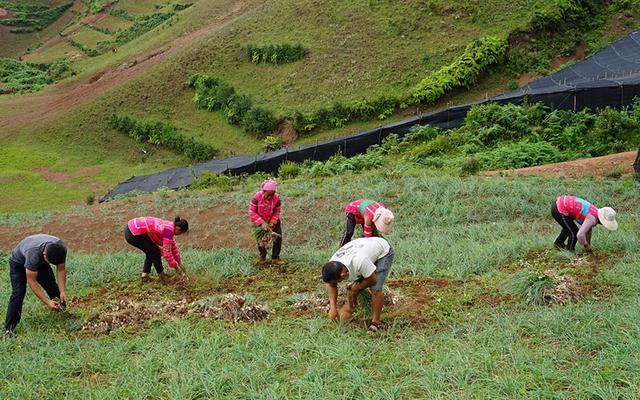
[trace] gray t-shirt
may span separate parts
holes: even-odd
[[[62,245],[66,248],[65,243],[57,237],[45,234],[35,234],[37,235],[28,236],[19,243],[13,251],[9,259],[12,262],[23,266],[32,271],[38,271],[38,269],[50,265],[44,260],[43,253],[46,245],[50,243],[57,243]]]
[[[390,247],[388,243],[385,239],[377,237],[370,237],[368,238],[360,238],[352,241],[346,244],[341,248],[331,257],[330,261],[338,261],[345,265],[349,272],[348,281],[354,281],[362,277],[367,278],[376,271],[376,267],[375,262],[384,257],[389,253]]]

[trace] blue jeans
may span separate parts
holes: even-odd
[[[371,287],[371,291],[382,291],[384,282],[390,271],[393,261],[395,253],[392,247],[390,247],[388,254],[375,262],[376,268],[376,284]]]
[[[20,321],[23,303],[26,292],[27,283],[26,270],[24,266],[9,260],[9,272],[12,288],[12,293],[9,300],[5,323],[5,330],[14,331]],[[48,266],[39,268],[38,272],[37,281],[51,299],[55,298],[60,296],[60,292],[53,272],[51,266],[47,265]]]

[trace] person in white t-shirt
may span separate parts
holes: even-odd
[[[337,306],[338,283],[346,279],[349,283],[348,288],[348,300],[345,306],[346,314],[349,318],[356,305],[358,295],[360,291],[369,288],[372,293],[372,322],[368,330],[376,332],[381,324],[381,313],[383,305],[384,295],[382,289],[386,278],[390,271],[394,256],[394,251],[385,239],[377,237],[355,239],[340,248],[322,268],[323,282],[327,283],[327,288],[330,306],[329,318],[335,320],[339,318]]]

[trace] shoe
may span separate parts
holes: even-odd
[[[276,266],[280,266],[284,265],[283,261],[281,259],[277,258],[271,260],[271,265]]]
[[[141,281],[144,283],[150,282],[151,280],[151,279],[148,273],[142,273],[141,276]]]
[[[554,242],[554,247],[558,250],[566,250],[566,245],[563,243]]]
[[[4,337],[7,338],[12,338],[16,336],[15,331],[11,330],[6,330],[4,334]]]

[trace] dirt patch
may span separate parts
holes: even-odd
[[[73,172],[72,176],[76,178],[87,177],[92,177],[97,175],[101,173],[101,168],[99,167],[87,167],[89,168],[80,169],[74,172]]]
[[[488,176],[512,176],[531,175],[549,177],[564,177],[581,178],[589,176],[596,178],[603,178],[619,174],[622,175],[629,175],[633,173],[633,169],[632,165],[637,154],[637,150],[605,156],[590,158],[585,158],[566,162],[529,167],[520,169],[497,171],[489,171],[481,173],[481,175]]]
[[[8,10],[1,8],[0,9],[0,19],[3,19],[10,18],[10,15]]]
[[[542,75],[538,73],[523,73],[518,79],[518,86],[521,87],[528,85],[529,83],[538,79],[542,77]]]
[[[298,139],[299,135],[293,127],[292,121],[288,120],[284,120],[279,126],[277,130],[277,136],[282,140],[285,145],[290,145]]]
[[[550,68],[554,70],[562,66],[568,62],[573,60],[578,61],[584,59],[586,56],[586,51],[587,47],[585,42],[580,42],[576,47],[573,53],[567,56],[559,56],[553,59],[549,64]]]
[[[272,312],[266,307],[260,304],[251,303],[243,296],[230,293],[218,301],[207,299],[191,302],[186,299],[165,301],[147,304],[122,299],[111,305],[106,312],[97,315],[86,322],[80,328],[80,332],[96,335],[108,334],[113,331],[131,326],[141,325],[153,319],[160,319],[170,321],[181,319],[190,315],[201,317],[226,320],[234,322],[256,322],[267,318]]]
[[[50,171],[47,167],[36,167],[31,170],[40,174],[44,178],[49,181],[60,183],[69,183],[69,176],[67,173]]]

